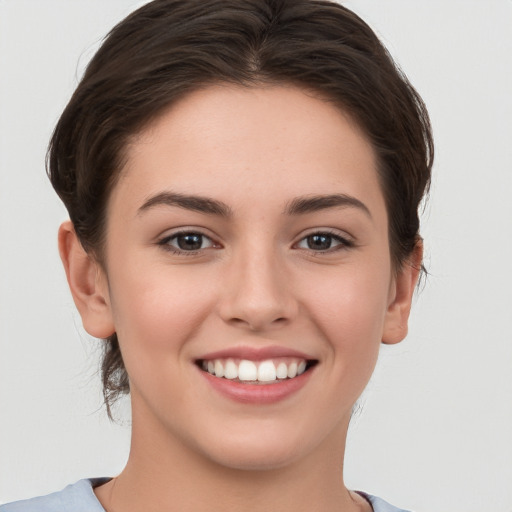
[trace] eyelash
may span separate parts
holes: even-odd
[[[191,256],[196,255],[202,250],[214,247],[216,247],[216,245],[211,238],[204,234],[200,232],[191,230],[184,230],[172,234],[165,237],[158,241],[158,245],[164,249],[174,254],[180,255]],[[194,250],[184,250],[173,246],[169,243],[173,240],[176,240],[180,237],[188,236],[196,236],[202,240],[200,241],[208,240],[211,242],[211,246],[206,248],[202,247],[198,249]]]
[[[157,242],[159,246],[173,254],[188,256],[198,255],[200,251],[207,249],[219,247],[210,237],[200,232],[191,230],[183,230],[164,237]],[[333,241],[338,243],[333,247],[329,247],[325,249],[316,250],[309,248],[299,248],[299,249],[313,252],[316,255],[328,254],[342,250],[350,249],[355,246],[353,241],[329,230],[323,230],[310,233],[300,239],[298,243],[293,245],[296,246],[312,237],[325,237],[330,239],[330,246]],[[193,250],[185,250],[171,245],[171,241],[176,240],[180,237],[191,236],[200,238],[202,242],[209,240],[211,245]]]
[[[299,240],[299,241],[296,245],[300,244],[302,242],[307,240],[312,237],[325,237],[331,239],[331,242],[338,242],[334,247],[329,247],[323,250],[316,250],[308,248],[303,248],[304,250],[311,251],[316,255],[330,254],[342,250],[346,250],[355,247],[355,242],[346,237],[341,236],[339,233],[326,229],[323,230],[315,231],[308,234]]]

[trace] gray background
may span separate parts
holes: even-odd
[[[398,346],[384,347],[376,373],[362,401],[363,413],[355,417],[349,435],[346,469],[347,485],[383,496],[395,504],[421,512],[512,512],[512,276],[512,200],[512,2],[508,0],[354,0],[346,3],[374,27],[424,98],[430,110],[437,143],[437,156],[432,194],[423,216],[427,266],[431,273],[424,290],[416,297],[408,339]],[[128,451],[129,427],[110,424],[102,410],[97,371],[97,342],[84,334],[69,294],[56,249],[56,230],[66,214],[46,179],[44,169],[45,148],[53,126],[102,36],[118,21],[142,2],[124,0],[0,0],[0,503],[52,491],[82,477],[113,475],[122,469]],[[130,416],[125,403],[119,412],[122,418]]]

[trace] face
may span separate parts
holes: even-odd
[[[375,365],[380,342],[396,330],[399,287],[391,265],[386,207],[377,177],[374,150],[356,125],[336,108],[293,87],[249,88],[217,86],[187,96],[136,138],[128,149],[127,163],[109,201],[103,286],[106,307],[103,320],[117,333],[131,385],[134,439],[142,444],[156,438],[209,461],[233,468],[265,468],[278,467],[334,450],[345,437],[352,406],[364,388]]]

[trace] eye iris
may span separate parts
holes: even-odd
[[[189,233],[190,234],[184,234],[177,237],[177,243],[179,248],[183,250],[197,250],[201,249],[202,245],[202,235]]]
[[[311,235],[307,237],[308,248],[316,250],[326,250],[330,248],[332,243],[332,237],[328,235],[317,234],[315,235]]]

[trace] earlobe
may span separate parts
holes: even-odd
[[[423,245],[421,239],[419,239],[409,259],[404,264],[393,280],[390,301],[386,315],[382,339],[382,342],[386,344],[394,344],[400,342],[406,337],[408,330],[408,320],[413,296],[419,276],[423,257]]]
[[[59,250],[66,274],[71,293],[76,306],[81,316],[83,325],[86,331],[91,335],[98,338],[106,338],[115,332],[108,294],[108,286],[106,276],[96,260],[84,250],[77,236],[71,221],[66,221],[60,227],[58,237]]]

